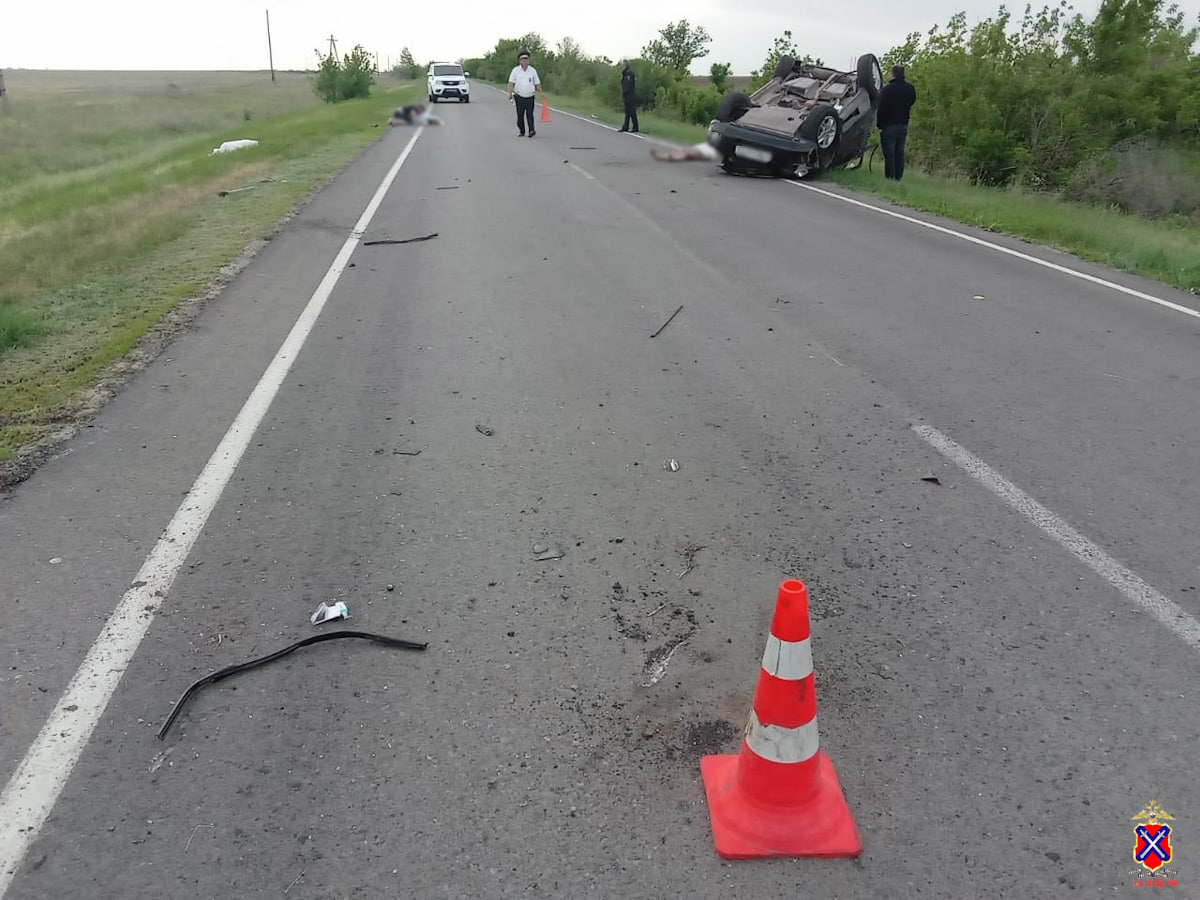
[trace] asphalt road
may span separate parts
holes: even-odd
[[[55,458],[0,502],[0,773],[0,889],[5,898],[698,897],[958,898],[1099,897],[1133,893],[1133,816],[1154,799],[1175,817],[1175,896],[1200,896],[1200,711],[1198,425],[1200,318],[1113,289],[1121,285],[1195,309],[1195,298],[989,234],[981,239],[1111,281],[1104,286],[841,199],[838,190],[722,176],[708,163],[654,163],[647,142],[557,113],[534,139],[519,139],[505,99],[481,88],[471,106],[439,105],[445,128],[391,130],[305,209],[167,351]],[[715,855],[699,768],[701,754],[735,752],[745,725],[779,582],[792,577],[810,586],[821,748],[832,758],[865,846],[860,859],[725,862]],[[186,686],[210,672],[344,626],[428,643],[423,653],[346,640],[313,646],[200,691],[161,742],[155,736]],[[264,400],[244,453],[218,451],[229,478],[210,494],[192,487],[298,320],[305,340]],[[345,600],[350,623],[309,624],[320,600]],[[390,173],[361,239],[346,243]],[[124,596],[132,618],[103,630]],[[182,503],[180,531],[155,548]],[[71,681],[99,638],[85,677]]]

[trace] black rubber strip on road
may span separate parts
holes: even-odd
[[[191,685],[181,696],[167,720],[158,733],[158,739],[163,740],[165,735],[192,695],[202,687],[216,683],[228,677],[269,663],[303,647],[318,643],[337,639],[354,638],[364,639],[398,649],[425,650],[428,643],[422,643],[380,635],[368,632],[344,630],[333,632],[328,632],[302,640],[269,655],[243,663],[232,665],[214,672]]]

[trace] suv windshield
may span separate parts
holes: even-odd
[[[463,72],[461,66],[445,65],[435,66],[433,74],[436,76],[462,76]]]

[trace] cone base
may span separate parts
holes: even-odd
[[[701,770],[706,792],[715,846],[719,856],[726,859],[747,859],[781,857],[858,857],[863,849],[861,837],[853,820],[832,763],[823,752],[818,752],[818,761],[812,793],[798,806],[785,806],[765,803],[746,796],[737,780],[738,755],[712,755],[701,758]]]

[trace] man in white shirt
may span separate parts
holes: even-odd
[[[522,51],[519,56],[519,64],[512,69],[508,81],[508,97],[511,102],[515,100],[519,133],[522,137],[526,136],[526,122],[528,125],[528,135],[531,139],[536,133],[534,119],[535,93],[542,86],[536,69],[529,64],[529,52]],[[545,100],[544,89],[541,94]]]

